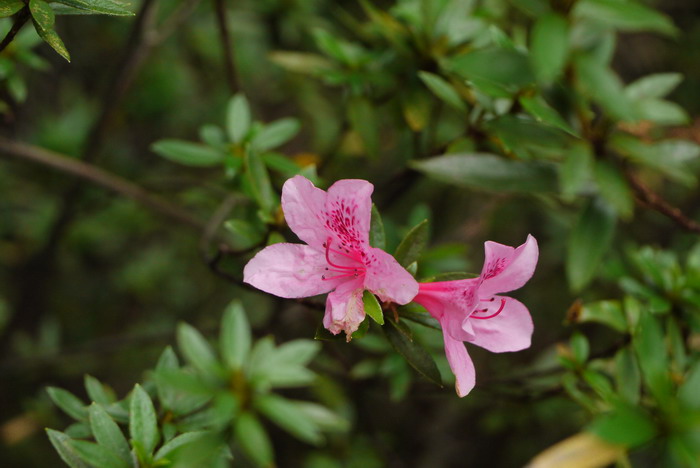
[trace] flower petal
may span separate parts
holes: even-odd
[[[347,340],[350,341],[351,336],[358,328],[360,324],[365,318],[364,306],[362,298],[364,290],[361,279],[353,279],[342,283],[331,293],[327,297],[325,314],[323,320],[324,327],[334,334],[344,331],[347,336]]]
[[[456,379],[455,388],[459,397],[464,397],[475,387],[475,369],[472,361],[468,354],[463,342],[455,340],[446,333],[444,335],[445,350],[449,365]]]
[[[477,305],[478,301],[477,291],[480,283],[479,277],[461,280],[429,283],[419,283],[420,289],[414,301],[426,308],[431,315],[442,323],[444,334],[449,334],[454,340],[467,341],[475,338],[468,318]]]
[[[354,179],[337,180],[329,189],[325,207],[327,226],[329,230],[335,234],[335,240],[339,245],[352,250],[364,250],[369,244],[369,233],[371,217],[371,195],[374,188],[372,184],[364,180]]]
[[[261,290],[280,297],[289,298],[307,297],[325,293],[333,289],[348,278],[324,280],[321,276],[332,277],[325,269],[327,265],[324,253],[305,245],[285,243],[279,243],[268,246],[256,254],[246,265],[244,269],[244,281]]]
[[[520,288],[532,277],[538,258],[538,247],[536,239],[529,234],[526,242],[517,248],[512,247],[490,241],[485,242],[485,260],[481,275],[483,281],[479,293],[481,297],[489,297],[497,293],[508,292]]]
[[[326,225],[326,204],[327,196],[326,192],[316,187],[305,177],[298,175],[287,180],[283,186],[282,195],[282,205],[286,221],[292,231],[304,242],[321,250],[329,235]]]
[[[411,274],[407,271],[395,260],[393,256],[380,249],[371,247],[366,251],[367,257],[365,261],[366,267],[366,271],[364,283],[365,287],[378,296],[383,301],[389,301],[403,305],[411,302],[419,291],[419,287],[417,282]]]
[[[513,298],[501,296],[495,296],[493,302],[489,302],[488,311],[470,316],[470,321],[474,330],[475,336],[470,342],[495,353],[518,351],[530,347],[534,325],[530,314],[526,306]],[[501,301],[505,301],[503,308],[499,314],[492,318],[479,320],[473,317],[480,315],[487,316],[497,312],[501,305]]]

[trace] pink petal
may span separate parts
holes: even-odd
[[[246,265],[244,269],[244,281],[261,290],[280,297],[289,298],[307,297],[325,293],[334,288],[345,279],[329,280],[323,280],[321,276],[332,277],[333,273],[329,274],[325,269],[327,265],[324,253],[305,245],[285,243],[279,243],[268,246],[256,254]]]
[[[477,305],[478,301],[477,291],[480,281],[479,277],[463,280],[429,283],[420,283],[420,290],[414,301],[426,308],[431,315],[442,323],[444,333],[450,335],[454,340],[466,341],[474,338],[471,322],[468,318]]]
[[[325,191],[317,188],[305,177],[298,175],[285,181],[282,192],[282,206],[286,221],[292,231],[304,242],[319,249],[323,249],[323,245],[329,236],[328,231],[325,226],[326,218],[326,205],[327,195]]]
[[[418,283],[411,274],[407,271],[395,260],[393,256],[380,249],[370,247],[366,252],[367,256],[366,263],[366,272],[364,282],[364,287],[380,297],[381,301],[390,301],[401,305],[406,304],[412,301],[418,292],[419,288]]]
[[[362,250],[369,245],[369,233],[371,217],[371,196],[374,186],[365,180],[352,179],[338,180],[328,190],[328,195],[325,208],[326,208],[327,228],[335,234],[334,242],[351,250],[356,249]]]
[[[358,328],[360,324],[365,318],[364,306],[362,298],[364,290],[361,279],[353,279],[344,282],[339,285],[334,292],[330,293],[327,298],[325,314],[323,320],[324,327],[334,334],[344,331],[347,336],[347,340],[350,341],[351,336]]]
[[[446,333],[444,335],[445,350],[449,365],[456,379],[455,388],[459,397],[464,397],[475,387],[475,369],[472,361],[468,354],[463,342],[455,340]]]
[[[507,352],[518,351],[530,347],[534,325],[529,311],[521,302],[509,297],[495,296],[493,302],[489,302],[488,311],[483,313],[474,313],[469,320],[473,327],[476,336],[468,341],[493,352]],[[496,312],[500,307],[502,300],[506,301],[504,307],[497,316],[487,319],[475,319],[478,315],[489,316]]]
[[[485,260],[481,275],[483,281],[479,294],[482,298],[489,297],[495,294],[507,292],[520,288],[532,277],[538,258],[538,247],[536,239],[529,234],[526,242],[517,248],[504,245],[489,241],[485,242]]]

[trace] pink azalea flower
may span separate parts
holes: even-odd
[[[323,324],[333,335],[345,330],[348,339],[365,317],[362,295],[366,288],[383,300],[407,305],[418,293],[418,282],[390,254],[369,245],[372,184],[363,180],[341,180],[332,185],[327,192],[317,188],[304,176],[295,176],[285,182],[282,192],[282,206],[288,226],[307,245],[286,243],[272,244],[261,251],[244,267],[244,281],[263,291],[285,298],[309,297],[329,292]]]
[[[516,248],[489,241],[485,243],[485,261],[481,274],[478,278],[432,283],[420,283],[420,290],[414,301],[426,308],[432,316],[439,321],[443,330],[446,355],[451,368],[456,378],[456,392],[461,397],[467,395],[475,385],[475,369],[463,342],[470,342],[496,353],[522,350],[530,347],[533,324],[529,311],[522,303],[510,297],[497,295],[522,287],[532,276],[538,259],[538,247],[535,238],[529,235],[525,243]]]

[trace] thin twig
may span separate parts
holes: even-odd
[[[0,154],[33,161],[83,179],[131,199],[143,205],[160,214],[196,229],[201,232],[205,230],[205,225],[181,208],[127,180],[84,162],[37,147],[12,141],[0,136]]]
[[[29,6],[25,6],[16,14],[15,19],[11,28],[5,37],[0,44],[0,52],[2,52],[12,41],[21,29],[30,18]]]
[[[678,208],[672,205],[645,185],[633,174],[627,169],[625,176],[635,192],[637,201],[642,205],[648,208],[656,211],[664,215],[686,230],[700,234],[700,224],[689,218]]]
[[[219,31],[222,48],[224,63],[228,86],[232,94],[237,91],[239,87],[237,81],[235,66],[233,60],[233,51],[231,43],[231,35],[228,27],[226,7],[224,0],[214,0],[216,13],[217,23]]]

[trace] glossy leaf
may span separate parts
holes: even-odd
[[[116,397],[112,389],[101,383],[98,379],[86,374],[84,378],[84,385],[88,394],[89,398],[93,401],[104,405],[108,405],[116,401]]]
[[[655,98],[664,98],[669,94],[680,84],[683,79],[683,75],[679,73],[657,73],[642,77],[628,85],[625,90],[625,94],[632,100],[637,100]]]
[[[277,197],[272,187],[268,172],[263,161],[257,152],[248,149],[245,154],[246,178],[252,191],[252,194],[262,210],[267,213],[275,206]]]
[[[429,229],[428,219],[421,222],[410,230],[402,240],[394,253],[394,257],[402,266],[407,267],[418,260],[428,241]]]
[[[420,374],[430,381],[442,387],[442,382],[440,373],[433,359],[427,351],[419,345],[413,341],[409,331],[406,330],[405,325],[400,324],[388,317],[389,324],[382,328],[389,342],[400,355]]]
[[[54,403],[68,415],[77,420],[84,421],[87,417],[87,409],[84,403],[76,396],[66,390],[55,387],[47,387],[47,392]]]
[[[647,311],[643,311],[639,318],[639,322],[633,336],[633,344],[645,383],[659,402],[667,402],[672,396],[672,384],[669,373],[670,372],[668,354],[666,347],[663,330],[658,319]]]
[[[576,136],[576,132],[573,129],[561,116],[558,112],[554,109],[540,96],[537,95],[528,97],[524,96],[519,99],[520,104],[532,115],[540,122],[556,127],[566,132]]]
[[[226,118],[226,130],[230,140],[234,143],[241,143],[247,135],[251,125],[251,111],[247,100],[243,94],[237,94],[228,103]]]
[[[127,462],[131,460],[129,443],[127,441],[116,422],[110,417],[101,405],[94,403],[89,407],[89,420],[92,433],[95,439],[99,444],[118,456],[122,461]]]
[[[622,333],[626,333],[628,326],[620,302],[612,300],[605,300],[588,303],[582,306],[577,316],[576,321],[581,323],[592,322],[600,323]]]
[[[118,16],[133,16],[134,14],[125,2],[114,0],[54,0],[59,3],[94,14],[102,14]]]
[[[665,15],[648,7],[636,2],[615,0],[579,0],[574,9],[574,16],[585,18],[608,25],[622,31],[652,31],[674,36],[678,31],[669,18]]]
[[[206,145],[181,140],[171,139],[164,139],[156,142],[151,145],[151,150],[162,157],[171,161],[185,165],[195,167],[207,167],[219,165],[223,162],[225,156],[221,151]]]
[[[532,30],[530,46],[530,61],[536,76],[540,82],[549,83],[558,77],[563,70],[567,60],[569,44],[569,25],[566,18],[557,13],[551,12],[538,18]]]
[[[201,333],[191,326],[185,323],[180,323],[177,329],[177,338],[178,346],[188,363],[201,372],[206,375],[216,375],[219,366],[216,356],[212,348],[205,338],[201,334]]]
[[[632,218],[634,207],[634,200],[632,191],[621,171],[613,165],[605,161],[598,161],[594,167],[594,173],[599,193],[604,200],[612,207],[621,218],[628,219]]]
[[[658,433],[653,420],[642,408],[624,404],[617,404],[610,413],[605,413],[597,417],[588,430],[610,443],[623,445],[632,448],[643,444],[649,441]]]
[[[585,54],[580,54],[575,58],[576,71],[580,84],[584,91],[614,118],[619,120],[632,121],[637,118],[633,111],[634,108],[630,100],[624,92],[624,88],[620,79],[605,63],[598,60],[593,56]]]
[[[131,465],[112,451],[105,447],[92,442],[81,440],[70,440],[70,444],[81,459],[93,466],[103,468],[129,468]]]
[[[363,294],[363,299],[364,309],[365,313],[371,317],[374,321],[380,325],[384,325],[384,319],[383,312],[382,308],[377,299],[376,296],[366,289]]]
[[[53,29],[55,21],[55,15],[50,5],[45,0],[29,0],[29,4],[28,4],[35,26],[43,31],[49,31]]]
[[[305,412],[297,406],[297,402],[283,398],[274,394],[267,394],[256,398],[254,403],[256,408],[269,419],[283,429],[299,439],[310,444],[317,445],[321,443],[323,439],[318,427],[312,419],[308,418]]]
[[[438,75],[425,71],[417,72],[419,77],[432,93],[440,99],[452,107],[458,110],[465,110],[466,106],[460,95],[450,83]]]
[[[222,320],[219,343],[223,360],[230,369],[238,369],[242,368],[247,359],[250,352],[252,338],[250,327],[246,313],[240,301],[234,300],[226,309]]]
[[[639,403],[641,388],[641,375],[638,363],[635,355],[631,348],[627,346],[618,351],[615,357],[615,375],[617,390],[621,397],[628,403],[635,405]]]
[[[592,179],[593,168],[595,163],[590,147],[586,144],[574,144],[565,154],[564,160],[559,166],[559,178],[561,194],[564,199],[568,201],[573,201],[576,195],[580,194],[586,187]]]
[[[278,147],[293,138],[301,130],[301,123],[296,118],[284,118],[266,125],[256,134],[251,143],[255,149],[261,152]]]
[[[5,0],[2,2],[0,2],[0,18],[8,17],[13,15],[25,7],[26,4],[21,0]]]
[[[386,243],[386,238],[384,226],[381,216],[375,205],[373,203],[372,207],[370,229],[369,236],[370,246],[381,249],[385,249]]]
[[[62,432],[51,429],[46,429],[47,434],[51,443],[58,453],[61,459],[71,468],[90,468],[90,465],[84,462],[71,444],[72,440],[71,438]]]
[[[150,455],[160,440],[160,435],[155,408],[151,399],[141,386],[137,384],[131,394],[130,409],[129,432],[132,439],[140,444],[145,451],[146,455]]]
[[[274,455],[272,445],[265,430],[257,418],[251,412],[243,412],[235,422],[234,433],[235,439],[248,457],[260,467],[269,467],[273,466]]]
[[[158,461],[167,459],[176,450],[202,438],[208,434],[204,431],[193,431],[180,434],[173,438],[162,446],[156,453],[154,458],[156,462]]]

